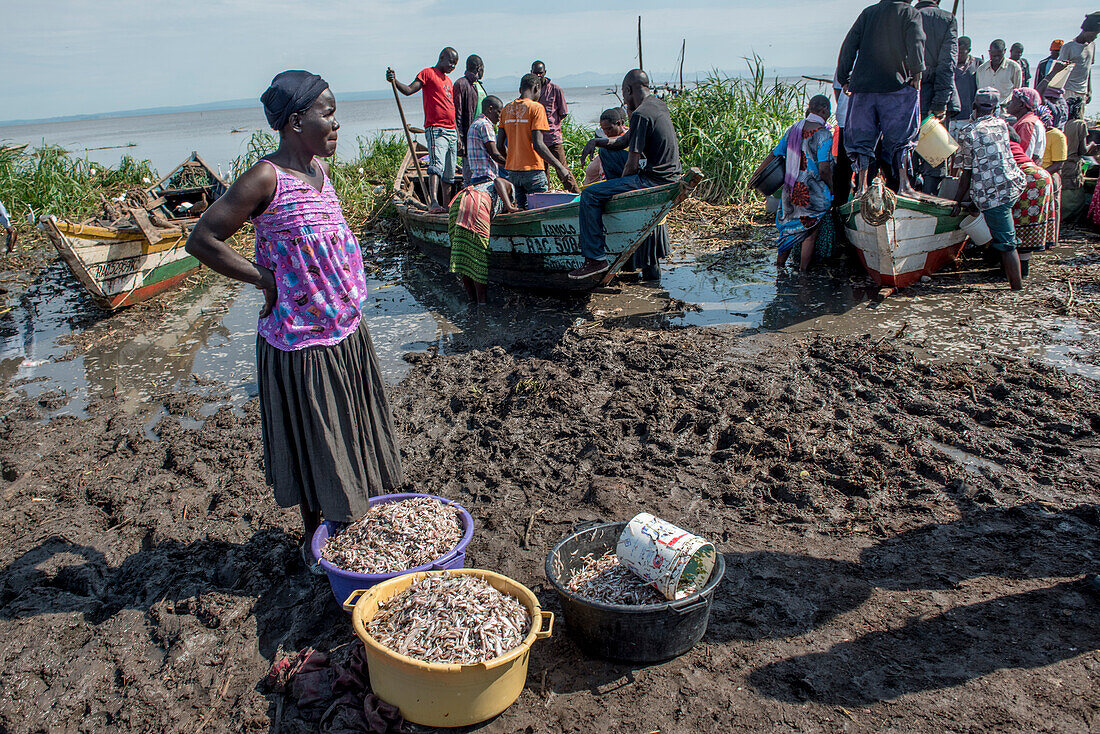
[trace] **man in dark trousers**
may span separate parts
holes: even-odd
[[[582,191],[579,208],[579,232],[580,248],[585,258],[584,265],[568,274],[570,279],[581,280],[600,275],[609,269],[603,223],[603,208],[613,195],[675,182],[682,177],[678,141],[667,105],[653,94],[648,75],[639,68],[627,73],[622,83],[622,95],[631,113],[629,130],[614,140],[593,137],[582,152],[582,164],[587,162],[597,148],[630,151],[621,177],[593,184]],[[644,157],[645,167],[640,166]]]
[[[484,63],[479,55],[470,55],[466,61],[466,70],[463,76],[456,80],[453,85],[453,99],[455,107],[455,121],[457,134],[458,156],[463,159],[462,168],[464,185],[469,185],[470,173],[466,158],[465,142],[471,125],[481,113],[481,104],[487,96],[481,82],[484,72]]]
[[[561,129],[562,120],[568,115],[568,108],[563,89],[546,76],[547,71],[544,62],[537,60],[531,65],[531,73],[539,77],[541,84],[539,102],[545,107],[549,128],[544,134],[544,140],[548,148],[555,158],[568,166],[564,145],[563,135]],[[548,177],[550,169],[549,163],[545,169]]]
[[[881,0],[862,12],[845,39],[840,52],[836,74],[845,94],[851,94],[845,130],[846,148],[859,176],[858,196],[868,189],[868,170],[876,154],[876,146],[881,138],[883,156],[897,172],[899,193],[916,197],[908,176],[909,153],[919,128],[919,92],[925,65],[925,38],[920,13],[905,0]]]
[[[920,116],[923,120],[931,113],[946,126],[948,115],[956,115],[960,110],[959,96],[956,89],[954,69],[958,51],[958,35],[956,19],[953,14],[939,7],[941,0],[921,0],[915,5],[920,15],[925,36],[925,70],[922,78],[920,92]],[[922,192],[934,196],[939,192],[940,184],[947,174],[946,161],[937,166],[932,166],[921,158]]]
[[[387,68],[386,76],[387,82],[394,84],[403,95],[410,96],[423,90],[424,124],[429,153],[428,175],[429,211],[439,213],[446,211],[442,204],[450,200],[451,190],[455,177],[458,139],[455,127],[455,110],[453,96],[453,84],[448,75],[457,65],[459,58],[457,51],[451,47],[446,47],[440,53],[436,65],[422,70],[411,84],[406,85],[397,80],[393,68]]]

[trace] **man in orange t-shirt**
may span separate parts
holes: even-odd
[[[455,176],[457,152],[456,114],[453,99],[453,85],[447,75],[456,68],[459,56],[455,49],[448,47],[441,51],[436,66],[423,69],[411,84],[407,85],[397,81],[392,68],[387,69],[386,79],[407,96],[422,90],[425,121],[425,131],[429,152],[429,212],[445,212],[442,203],[450,200]]]
[[[555,170],[568,191],[575,193],[579,192],[579,188],[568,168],[554,156],[545,143],[543,136],[549,128],[545,107],[539,102],[540,78],[533,74],[527,74],[521,80],[519,98],[506,105],[501,115],[497,141],[498,146],[506,158],[504,175],[513,185],[516,198],[516,205],[523,209],[527,208],[527,193],[539,193],[548,191],[548,181],[545,169],[547,164]]]

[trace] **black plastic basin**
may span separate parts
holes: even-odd
[[[710,614],[714,592],[725,575],[724,557],[719,553],[710,578],[702,590],[681,600],[641,606],[607,604],[583,599],[566,588],[575,570],[589,553],[599,556],[614,548],[627,522],[602,523],[576,530],[562,540],[550,551],[545,563],[545,575],[560,595],[568,632],[586,653],[599,657],[631,662],[657,662],[677,657],[692,648],[705,634]]]

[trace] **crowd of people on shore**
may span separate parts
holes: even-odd
[[[467,57],[465,75],[452,83],[448,75],[457,67],[459,54],[450,46],[441,51],[435,66],[423,69],[411,84],[400,83],[392,69],[387,69],[386,78],[402,95],[422,94],[427,145],[428,212],[449,212],[451,271],[459,275],[472,303],[485,304],[491,219],[498,213],[528,209],[528,195],[549,192],[551,170],[567,192],[579,194],[579,240],[585,263],[568,274],[571,279],[583,280],[599,276],[609,269],[602,215],[605,204],[615,194],[677,181],[681,173],[678,144],[667,106],[653,94],[648,76],[641,70],[631,71],[620,88],[629,119],[622,107],[605,110],[599,122],[604,137],[594,136],[581,155],[587,164],[583,192],[569,169],[561,127],[569,108],[562,88],[546,76],[546,63],[536,60],[518,84],[518,98],[506,104],[483,89],[484,63],[478,54]],[[660,278],[659,259],[669,254],[667,229],[661,222],[639,247],[631,263],[645,281]],[[456,185],[457,160],[461,159],[461,188]]]
[[[1072,41],[1053,40],[1049,55],[1032,72],[1019,42],[1009,48],[1000,38],[989,44],[989,60],[973,58],[971,38],[959,36],[955,15],[941,8],[939,0],[881,0],[862,11],[841,45],[834,80],[837,125],[829,135],[829,99],[814,97],[804,119],[790,129],[773,154],[785,158],[786,173],[777,223],[779,230],[777,265],[782,266],[795,248],[800,248],[800,267],[807,268],[820,241],[831,241],[834,223],[829,211],[848,202],[854,171],[855,196],[862,197],[879,171],[895,193],[912,198],[948,196],[960,213],[964,208],[981,213],[992,235],[991,249],[1000,253],[1011,288],[1018,289],[1028,272],[1030,255],[1058,243],[1061,191],[1082,187],[1082,159],[1098,151],[1089,141],[1083,110],[1091,97],[1091,71],[1100,24],[1100,12],[1088,14]],[[946,127],[958,144],[957,154],[934,164],[913,153],[921,126],[934,118]]]

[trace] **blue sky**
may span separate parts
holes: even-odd
[[[0,0],[4,36],[0,52],[0,97],[6,105],[0,119],[28,119],[161,106],[184,105],[258,96],[275,73],[286,68],[304,68],[324,75],[336,93],[385,88],[384,69],[391,64],[405,81],[434,60],[441,47],[454,44],[462,56],[477,52],[485,59],[489,78],[522,73],[536,56],[546,61],[552,75],[625,71],[636,64],[635,15],[642,14],[646,67],[659,73],[674,69],[682,37],[687,39],[686,71],[742,67],[741,58],[757,52],[770,67],[829,67],[850,24],[869,0],[687,0],[678,3],[636,0],[630,10],[602,9],[589,0],[524,3],[499,1],[411,0],[384,3],[377,0],[106,0]],[[1051,39],[1074,37],[1085,13],[1098,8],[1076,0],[965,0],[966,31],[981,50],[994,38],[1023,42],[1031,59],[1041,58]]]

